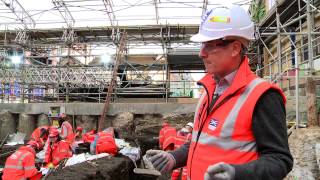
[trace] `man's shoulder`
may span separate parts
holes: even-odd
[[[270,104],[274,104],[274,102],[278,102],[282,104],[284,104],[285,101],[282,96],[280,91],[276,89],[272,88],[271,88],[267,90],[259,97],[261,98],[259,98],[257,103],[259,104],[263,104],[267,105]]]

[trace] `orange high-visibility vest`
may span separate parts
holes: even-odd
[[[178,131],[175,139],[174,145],[175,149],[179,148],[179,147],[188,142],[191,141],[192,135],[190,132],[186,132]]]
[[[167,125],[165,126],[164,126],[160,129],[159,134],[159,148],[162,149],[163,149],[164,135],[164,130],[168,127],[170,126]]]
[[[174,150],[172,149],[167,149],[170,148],[171,145],[173,149],[174,148],[174,144],[176,135],[176,129],[173,127],[167,126],[162,129],[161,130],[159,134],[159,145],[162,150]]]
[[[97,140],[96,149],[96,154],[103,153],[108,153],[114,155],[116,155],[118,150],[116,145],[115,140],[112,134],[108,132],[100,132],[98,133],[99,139]]]
[[[60,161],[66,158],[68,158],[72,157],[72,153],[70,145],[67,141],[61,140],[54,145],[52,149],[52,162],[54,165],[58,165]]]
[[[38,172],[35,166],[35,152],[33,148],[25,146],[21,146],[17,151],[7,158],[4,169],[3,170],[3,174],[2,179],[5,180],[18,180],[30,178],[37,174]]]
[[[263,93],[272,88],[278,91],[282,95],[285,103],[285,97],[280,88],[264,80],[259,78],[251,72],[248,63],[247,57],[240,66],[231,85],[219,98],[211,109],[209,105],[216,85],[211,75],[206,75],[200,83],[204,85],[206,92],[200,99],[195,115],[195,123],[192,135],[192,139],[189,151],[187,164],[188,172],[188,179],[202,179],[208,167],[209,166],[220,162],[224,162],[230,164],[243,164],[255,160],[259,157],[256,147],[256,142],[252,130],[252,116],[256,103]]]
[[[58,165],[60,161],[64,159],[64,158],[68,158],[72,157],[72,153],[71,148],[69,143],[64,140],[59,141],[54,144],[51,147],[50,145],[49,138],[44,148],[45,152],[45,157],[44,162],[46,163],[50,163],[51,161],[54,165]]]
[[[84,142],[87,142],[92,143],[94,141],[95,137],[95,135],[94,130],[92,130],[82,135],[82,138]]]
[[[68,121],[64,121],[61,126],[61,130],[60,137],[64,140],[68,142],[70,144],[72,144],[74,140],[74,135],[75,137],[72,126]]]
[[[45,143],[48,137],[44,137],[40,138],[41,133],[41,129],[43,128],[48,130],[49,128],[49,126],[41,126],[37,128],[32,132],[31,137],[31,138],[29,139],[34,140],[39,143],[40,147],[42,147]]]
[[[182,180],[187,180],[187,168],[185,165],[184,167],[173,170],[171,177],[171,180],[179,180],[177,179]],[[180,175],[181,173],[181,179],[179,179]]]

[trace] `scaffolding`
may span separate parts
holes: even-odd
[[[287,0],[283,1],[276,1],[276,5],[272,8],[265,19],[256,26],[256,30],[257,40],[253,43],[253,47],[256,47],[255,52],[252,58],[252,64],[256,64],[256,74],[278,84],[286,93],[288,99],[294,96],[295,106],[295,123],[299,126],[302,122],[300,113],[302,100],[298,97],[306,93],[300,88],[306,86],[306,78],[319,79],[319,67],[318,63],[320,55],[319,39],[320,31],[319,17],[320,13],[319,7],[320,1],[316,0],[294,0],[292,1]],[[294,94],[292,91],[294,88]]]
[[[60,36],[64,31],[60,29],[40,30],[30,30],[28,43],[23,46],[17,44],[1,46],[3,57],[8,57],[8,51],[15,51],[20,48],[25,54],[24,59],[30,64],[7,66],[6,62],[11,60],[5,58],[0,61],[0,102],[51,102],[62,101],[66,102],[79,101],[84,101],[103,102],[107,93],[106,86],[110,82],[111,72],[114,67],[107,64],[101,63],[101,54],[95,54],[91,51],[98,50],[104,51],[105,47],[112,48],[115,52],[119,45],[117,38],[121,32],[128,32],[125,54],[122,64],[120,64],[117,76],[119,78],[115,92],[112,95],[112,101],[115,102],[117,98],[128,97],[140,97],[144,96],[149,97],[163,98],[163,102],[168,102],[168,98],[173,94],[170,84],[185,84],[174,89],[178,91],[189,91],[196,88],[196,83],[189,80],[180,81],[182,80],[170,81],[170,72],[179,69],[192,69],[196,68],[203,73],[201,61],[187,64],[176,63],[172,60],[168,61],[168,54],[176,48],[190,45],[189,37],[197,31],[197,26],[187,26],[174,25],[170,26],[157,26],[129,27],[91,28],[73,28],[74,34],[82,34],[85,38],[87,42],[79,42],[79,36],[73,38],[76,42],[69,44]],[[152,50],[157,47],[161,47],[166,52],[160,52],[156,54],[144,55],[139,60],[139,54],[135,55],[129,54],[130,49],[140,47],[144,50]],[[9,39],[13,39],[17,35],[12,31],[4,31],[0,36],[4,38],[3,43]],[[193,53],[192,56],[197,58],[197,53]],[[14,94],[19,94],[16,98]],[[45,38],[40,39],[36,36]],[[91,36],[95,33],[95,37]],[[145,63],[143,59],[147,59]]]

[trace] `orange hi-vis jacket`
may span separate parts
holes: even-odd
[[[159,135],[159,145],[160,149],[165,150],[174,150],[172,149],[167,149],[170,148],[170,144],[171,146],[172,144],[174,149],[174,145],[176,134],[176,129],[174,127],[168,126],[166,126],[160,130]]]
[[[60,137],[64,140],[68,142],[70,144],[72,144],[74,140],[75,136],[75,134],[74,134],[72,126],[68,121],[64,121],[61,126],[61,130]]]
[[[94,141],[95,137],[95,135],[94,130],[92,130],[82,135],[82,138],[84,142],[87,142],[92,143]]]
[[[256,75],[252,73],[248,64],[248,58],[245,58],[241,64],[234,78],[233,82],[217,100],[211,108],[210,106],[213,94],[215,90],[216,84],[211,75],[208,74],[198,83],[203,85],[206,91],[200,99],[195,114],[195,122],[188,157],[187,167],[188,169],[188,179],[196,179],[203,178],[208,166],[221,162],[232,164],[243,164],[255,160],[259,157],[257,151],[255,138],[252,131],[252,117],[255,106],[260,96],[269,89],[275,89],[282,95],[285,103],[285,97],[280,88],[275,85],[257,77]]]
[[[191,141],[192,136],[193,135],[189,132],[178,131],[176,136],[174,145],[175,149],[179,148],[181,146],[186,143]]]
[[[118,151],[115,141],[115,140],[112,134],[108,132],[102,132],[104,131],[97,133],[99,137],[97,141],[96,148],[96,154],[103,153],[108,153],[112,155],[116,155]]]
[[[165,129],[169,127],[167,124],[166,126],[162,127],[159,132],[159,148],[162,149],[163,149],[164,135],[164,133]]]
[[[29,139],[34,140],[39,143],[40,146],[42,147],[45,143],[47,139],[44,139],[42,136],[42,138],[40,137],[41,133],[41,129],[44,128],[48,130],[49,128],[49,126],[41,126],[37,128],[32,132],[31,137],[31,138]]]
[[[60,161],[66,158],[68,158],[72,157],[72,153],[71,148],[69,143],[64,140],[61,140],[52,145],[51,147],[50,144],[46,149],[45,153],[45,157],[44,161],[45,163],[49,163],[52,162],[55,166],[59,164]]]
[[[38,172],[35,166],[35,154],[36,154],[33,148],[26,146],[21,146],[17,151],[7,158],[4,169],[3,170],[3,174],[2,179],[5,180],[21,180],[33,177],[33,176],[37,175]]]

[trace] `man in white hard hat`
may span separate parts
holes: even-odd
[[[254,29],[253,24],[245,10],[236,5],[225,7],[216,7],[206,12],[199,27],[199,33],[193,36],[190,40],[203,43],[199,55],[203,60],[207,74],[198,84],[202,85],[205,91],[199,101],[196,111],[191,143],[186,143],[177,150],[170,152],[151,150],[147,151],[151,161],[156,169],[163,173],[169,172],[174,168],[182,167],[187,164],[187,179],[228,180],[283,179],[292,168],[293,160],[289,150],[286,129],[285,98],[283,92],[277,86],[257,77],[250,69],[245,53],[250,40],[254,39]]]

